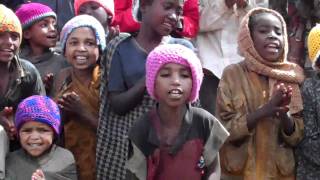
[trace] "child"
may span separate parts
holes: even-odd
[[[22,148],[22,149],[9,153],[6,160],[6,179],[30,179],[34,180],[51,179],[67,179],[72,180],[77,179],[75,163],[73,156],[69,151],[54,144],[55,140],[60,134],[60,115],[58,107],[56,103],[46,96],[34,95],[23,100],[19,105],[16,112],[15,121],[15,126],[18,131],[18,135]]]
[[[100,78],[99,67],[97,62],[101,57],[106,45],[105,40],[105,33],[103,28],[99,22],[94,17],[87,15],[79,15],[68,21],[61,31],[61,43],[65,57],[71,65],[70,74],[62,75],[58,77],[61,84],[57,85],[59,91],[57,94],[58,103],[64,114],[64,139],[65,147],[71,151],[75,157],[80,179],[86,179],[90,180],[95,179],[96,175],[95,165],[96,165],[95,157],[96,147],[96,131],[98,123],[99,98]]]
[[[106,60],[101,63],[102,73],[100,95],[101,103],[100,108],[97,145],[97,173],[98,179],[125,179],[125,170],[124,166],[128,156],[128,149],[129,145],[125,138],[129,129],[134,121],[154,106],[155,101],[149,97],[145,90],[145,64],[148,53],[160,44],[166,44],[174,39],[168,36],[175,28],[179,18],[183,3],[179,0],[144,0],[140,2],[140,9],[142,17],[140,32],[135,36],[131,36],[127,34],[121,34],[109,42],[106,54]]]
[[[53,96],[52,86],[52,82],[54,78],[62,68],[64,68],[68,66],[66,61],[63,56],[57,53],[50,49],[56,46],[56,43],[58,39],[58,34],[56,26],[56,14],[48,6],[38,3],[27,3],[22,5],[16,10],[16,14],[21,22],[23,30],[23,43],[22,50],[20,54],[21,57],[26,59],[33,63],[39,71],[42,78],[46,84],[47,92],[49,95]]]
[[[14,138],[15,134],[15,130],[13,123],[12,115],[13,115],[19,102],[26,97],[36,94],[45,94],[44,88],[39,73],[33,65],[27,61],[21,59],[17,56],[21,41],[22,32],[21,25],[18,18],[16,16],[11,10],[0,4],[0,78],[0,125],[4,127],[0,129],[0,131],[6,130],[10,138]],[[7,146],[0,146],[0,180],[4,174],[4,166],[5,156],[8,150]],[[4,132],[0,132],[0,142],[8,142],[8,139]],[[16,143],[10,143],[11,147],[18,144]],[[4,144],[8,145],[8,143]]]
[[[228,133],[218,120],[205,110],[193,107],[188,103],[193,102],[197,99],[203,76],[200,60],[196,56],[193,51],[181,45],[175,44],[159,45],[148,56],[146,64],[146,86],[149,94],[158,101],[157,106],[143,116],[141,120],[134,124],[129,133],[129,137],[131,144],[131,156],[127,164],[128,169],[132,174],[130,179],[134,179],[133,177],[141,179],[187,179],[198,180],[205,178],[220,179],[220,174],[219,149],[228,136]]]
[[[320,158],[319,154],[320,144],[319,114],[318,114],[320,106],[319,107],[320,102],[318,90],[320,86],[319,81],[319,73],[320,65],[319,61],[320,49],[320,25],[316,25],[316,26],[312,28],[308,36],[308,47],[309,57],[313,65],[313,67],[316,73],[313,77],[305,80],[302,87],[302,95],[304,108],[303,112],[304,124],[304,137],[297,147],[295,153],[296,153],[297,167],[297,179],[310,180],[316,180],[320,178]]]
[[[217,104],[217,115],[221,121],[230,132],[230,136],[220,151],[221,159],[221,164],[223,175],[222,179],[268,179],[287,180],[295,179],[295,160],[293,154],[293,148],[303,138],[303,121],[301,114],[303,107],[299,88],[299,84],[304,80],[303,70],[296,64],[288,62],[286,60],[288,46],[286,30],[286,25],[281,15],[275,11],[263,8],[254,8],[244,18],[240,27],[238,41],[240,53],[244,56],[245,60],[237,64],[230,65],[225,69],[218,87]]]

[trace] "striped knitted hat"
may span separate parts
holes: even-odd
[[[87,2],[95,2],[97,3],[104,8],[108,15],[112,17],[111,22],[113,21],[114,17],[114,0],[75,0],[74,3],[75,14],[78,15],[79,15],[79,12],[81,5]]]
[[[43,4],[39,3],[26,3],[21,6],[15,12],[19,19],[22,25],[22,28],[25,29],[29,28],[31,26],[35,23],[47,17],[52,17],[57,18],[56,13],[49,7]]]
[[[320,53],[320,24],[317,24],[317,25],[313,27],[309,33],[307,40],[307,44],[308,48],[309,58],[312,63],[312,67],[315,69],[319,69],[317,68],[319,67],[315,66],[317,60],[318,60]]]
[[[193,102],[197,100],[199,95],[199,92],[203,77],[203,73],[202,68],[200,61],[195,53],[190,49],[182,45],[178,44],[164,44],[166,45],[161,45],[157,47],[152,51],[150,53],[147,58],[146,67],[146,84],[147,90],[150,96],[156,99],[158,99],[154,93],[155,81],[158,73],[162,66],[169,63],[173,63],[180,64],[185,66],[190,67],[192,75],[192,90],[189,99],[190,102]]]
[[[94,31],[97,43],[97,45],[99,45],[102,51],[104,50],[106,46],[106,42],[105,33],[104,29],[99,21],[95,18],[89,15],[80,15],[76,16],[67,22],[62,29],[61,32],[60,36],[61,40],[61,46],[64,53],[65,51],[65,47],[67,39],[72,32],[76,29],[80,27],[88,27],[92,29]]]
[[[30,121],[34,121],[44,123],[48,125],[53,129],[57,136],[60,132],[60,124],[61,122],[59,109],[57,105],[53,100],[45,96],[35,95],[27,98],[20,102],[17,109],[15,117],[15,125],[18,131],[19,131],[23,124]]]
[[[19,34],[20,36],[20,43],[22,39],[22,30],[21,25],[19,20],[12,10],[1,4],[0,5],[0,32],[15,32]]]

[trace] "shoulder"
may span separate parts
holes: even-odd
[[[130,129],[129,132],[129,138],[134,141],[138,139],[144,139],[145,136],[147,136],[149,130],[151,125],[150,120],[149,111],[142,116],[141,117],[140,119],[136,121]]]
[[[63,160],[63,162],[67,162],[74,163],[75,161],[73,154],[68,150],[59,146],[53,146],[55,153],[54,151],[54,156],[53,158],[61,160]]]
[[[21,64],[21,65],[25,70],[30,71],[36,71],[36,67],[30,62],[28,60],[22,59],[20,58],[19,60]]]
[[[20,149],[9,153],[6,158],[6,167],[9,168],[10,168],[16,164],[20,164],[25,161],[25,154],[24,154],[22,149]]]

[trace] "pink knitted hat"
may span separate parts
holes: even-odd
[[[17,9],[15,13],[19,19],[22,25],[22,29],[26,29],[35,23],[47,17],[52,17],[57,18],[56,15],[56,13],[49,7],[43,4],[39,3],[28,3],[24,4]]]
[[[114,0],[75,0],[74,3],[75,14],[77,15],[79,14],[79,10],[81,5],[87,2],[95,2],[102,6],[108,14],[110,16],[112,16],[111,22],[113,21],[114,17]]]
[[[192,90],[189,99],[190,102],[193,102],[197,100],[199,95],[199,92],[203,77],[203,73],[202,68],[200,61],[195,53],[190,49],[182,45],[178,44],[164,44],[166,45],[161,45],[157,47],[152,51],[150,53],[147,58],[146,67],[146,84],[147,90],[150,96],[157,99],[154,93],[155,81],[158,73],[162,66],[169,63],[173,63],[180,64],[185,66],[190,67],[192,75]]]

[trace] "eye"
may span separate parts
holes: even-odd
[[[76,46],[77,45],[77,41],[69,41],[69,43],[68,44],[72,46]]]
[[[13,33],[10,34],[11,37],[13,41],[15,41],[19,40],[20,37],[19,34],[13,32]]]
[[[96,46],[96,42],[92,41],[88,41],[85,43],[89,46]]]
[[[20,131],[24,133],[31,133],[32,131],[32,129],[30,128],[22,128]]]

